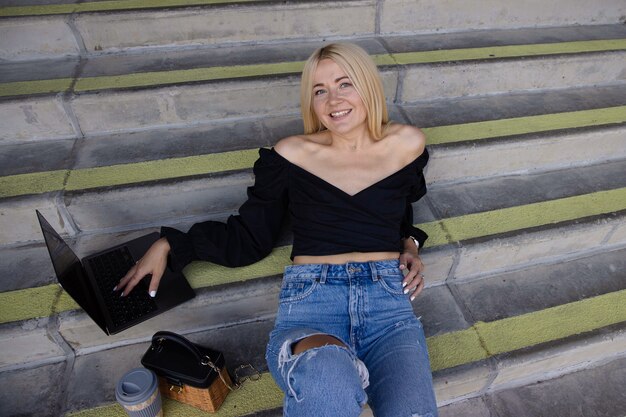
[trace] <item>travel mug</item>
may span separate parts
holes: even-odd
[[[136,368],[129,371],[120,378],[116,387],[116,398],[119,403],[125,410],[130,417],[163,417],[160,393],[158,387],[158,380],[155,373],[145,368]]]

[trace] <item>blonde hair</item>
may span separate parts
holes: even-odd
[[[389,122],[387,108],[381,80],[377,67],[370,56],[359,46],[346,43],[333,43],[318,49],[309,57],[304,66],[301,79],[301,89],[300,100],[302,117],[304,125],[304,133],[309,134],[325,130],[325,128],[315,114],[313,110],[312,100],[313,96],[313,77],[318,64],[321,60],[330,59],[343,69],[351,81],[364,104],[367,112],[367,123],[368,129],[373,138],[377,140],[382,139],[384,135],[384,129]]]

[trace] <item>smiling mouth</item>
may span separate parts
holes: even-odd
[[[349,110],[345,110],[341,111],[331,112],[330,115],[331,118],[336,118],[345,116],[349,114],[352,110],[350,108]]]

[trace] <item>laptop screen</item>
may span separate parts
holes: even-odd
[[[67,244],[57,233],[38,210],[37,214],[47,248],[58,280],[63,288],[92,318],[96,323],[102,326],[104,322],[103,316],[98,307],[87,277],[79,259]]]

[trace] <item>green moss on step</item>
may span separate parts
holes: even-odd
[[[41,80],[27,81],[4,83],[0,83],[0,97],[19,96],[29,95],[46,94],[68,91],[70,88],[73,80],[70,78],[63,78],[61,79]]]
[[[66,186],[67,190],[77,190],[153,181],[174,178],[183,177],[250,168],[258,157],[258,149],[236,151],[178,158],[92,168],[80,169],[71,171]]]
[[[304,62],[283,62],[277,63],[201,68],[194,69],[139,73],[111,76],[88,77],[79,79],[73,89],[78,92],[116,88],[132,88],[172,84],[207,81],[213,81],[225,79],[240,78],[274,75],[298,74],[302,71]]]
[[[524,117],[469,123],[429,128],[422,129],[427,137],[428,145],[434,145],[474,140],[478,140],[549,131],[554,130],[586,127],[613,124],[626,123],[626,106],[617,106],[617,107],[558,113]]]
[[[0,293],[0,322],[3,323],[23,320],[40,317],[49,317],[53,312],[53,308],[62,290],[58,285],[49,285],[44,286]]]
[[[69,171],[65,170],[51,171],[22,174],[0,177],[0,198],[31,194],[39,194],[47,192],[56,191],[63,189],[64,180]]]
[[[490,355],[508,352],[542,343],[560,339],[626,321],[626,290],[622,290],[526,314],[488,323],[478,322],[475,326]]]
[[[573,220],[580,218],[621,211],[626,209],[626,188],[605,191],[513,207],[449,218],[442,220],[443,228],[449,233],[451,241],[459,241],[513,231]]]
[[[442,50],[398,53],[392,54],[392,58],[397,62],[403,65],[473,60],[478,60],[548,55],[561,54],[567,54],[621,50],[626,49],[626,39],[601,40],[560,42],[541,44],[494,46],[488,47]]]
[[[474,328],[453,332],[431,337],[427,339],[431,368],[434,371],[445,369],[464,364],[488,358],[488,354],[481,345],[477,332]]]

